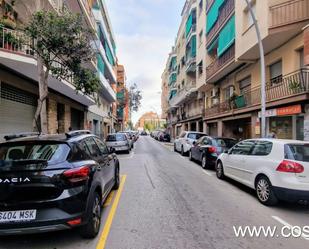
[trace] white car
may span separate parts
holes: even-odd
[[[265,205],[275,205],[280,200],[292,202],[305,201],[309,201],[309,143],[301,141],[273,139],[251,139],[240,142],[228,151],[220,155],[216,164],[216,173],[218,178],[222,179],[226,176],[235,180],[255,190],[259,201]]]
[[[183,131],[180,135],[180,136],[175,139],[174,144],[174,151],[177,152],[181,152],[181,155],[185,156],[186,155],[187,155],[193,145],[193,142],[197,141],[200,138],[204,136],[208,136],[205,133],[193,131]]]
[[[108,147],[109,148],[114,148],[116,152],[123,151],[127,152],[125,153],[130,153],[131,148],[130,141],[126,135],[127,134],[121,134],[116,133],[118,134],[108,134],[108,135],[106,139],[106,144]]]

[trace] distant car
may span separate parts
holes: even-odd
[[[180,136],[175,139],[174,144],[174,151],[182,153],[180,154],[184,156],[187,155],[193,145],[193,142],[198,140],[199,139],[204,136],[207,136],[207,134],[201,132],[191,131],[183,131],[180,135]]]
[[[118,134],[114,133],[116,134],[109,134],[106,139],[106,143],[109,148],[114,148],[116,152],[121,151],[123,151],[127,153],[130,153],[131,147],[130,142],[126,134]]]
[[[0,144],[0,235],[26,234],[33,233],[33,234],[75,228],[79,227],[82,236],[88,238],[94,238],[100,230],[102,206],[112,189],[118,189],[120,181],[119,174],[119,162],[113,150],[109,151],[105,143],[88,131],[73,131],[62,135],[35,135],[29,136],[19,134],[5,137],[8,141]]]
[[[301,201],[309,201],[309,143],[301,141],[273,139],[250,139],[238,143],[227,153],[222,153],[219,157],[216,164],[216,173],[218,178],[222,179],[226,176],[235,180],[255,190],[259,201],[265,205],[273,205],[277,204],[278,200],[283,200],[292,202]]]
[[[170,135],[166,132],[160,132],[159,135],[159,141],[164,142],[170,142],[171,140]]]
[[[146,131],[142,131],[141,134],[141,136],[147,136],[148,135]]]
[[[121,132],[117,132],[117,134],[125,134],[129,140],[131,149],[135,148],[134,147],[134,144],[135,140],[132,134],[128,131],[119,131]]]
[[[228,138],[216,137],[205,136],[194,142],[193,141],[193,145],[191,148],[189,152],[189,156],[190,160],[195,160],[199,162],[201,162],[202,168],[207,168],[214,167],[216,163],[216,161],[219,155],[225,151],[233,147],[237,142],[237,140]]]

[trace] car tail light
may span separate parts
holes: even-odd
[[[77,168],[68,170],[63,173],[64,177],[69,181],[72,183],[75,183],[84,181],[88,180],[90,172],[90,170],[89,166],[85,166]]]
[[[212,147],[214,146],[208,148],[209,153],[216,153],[217,151],[216,147]]]
[[[71,220],[66,223],[71,226],[75,226],[81,224],[81,218],[76,219],[72,220]]]
[[[290,173],[300,173],[304,172],[304,167],[300,164],[296,162],[285,160],[283,160],[279,165],[276,170],[276,171]]]

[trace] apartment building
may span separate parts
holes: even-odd
[[[112,87],[116,82],[114,67],[116,60],[115,45],[106,8],[103,1],[69,0],[65,1],[59,0],[24,0],[20,1],[0,0],[0,17],[1,21],[0,36],[0,77],[0,114],[1,118],[0,137],[7,133],[33,131],[33,126],[32,122],[37,104],[38,94],[36,54],[28,46],[15,44],[21,39],[28,39],[21,30],[31,15],[36,11],[41,9],[54,11],[58,11],[64,7],[75,13],[81,13],[87,26],[97,32],[94,36],[95,57],[85,66],[96,72],[101,80],[101,87],[99,93],[100,105],[96,104],[94,100],[81,94],[77,94],[71,80],[61,81],[50,76],[48,80],[49,92],[47,103],[48,133],[61,133],[73,129],[90,129],[96,134],[103,137],[113,126],[113,119],[111,111],[112,104],[116,99],[116,94]],[[15,39],[3,39],[9,36]]]
[[[211,135],[233,137],[240,139],[259,137],[261,132],[260,124],[261,92],[260,59],[256,35],[252,19],[245,1],[239,0],[210,0],[204,2],[204,6],[201,11],[205,13],[204,32],[205,44],[197,48],[197,56],[204,59],[203,63],[204,79],[196,86],[201,96],[205,96],[203,115],[203,131]],[[251,4],[259,25],[263,42],[265,53],[267,85],[266,90],[267,112],[266,110],[267,133],[274,132],[278,138],[309,140],[308,133],[309,126],[308,103],[309,83],[308,56],[309,48],[308,44],[309,0],[296,0],[292,1],[282,0],[264,0],[256,1],[252,0]]]
[[[128,90],[126,86],[126,78],[125,69],[123,65],[117,65],[117,121],[118,119],[117,129],[118,131],[125,130],[127,127],[129,120],[129,95]]]
[[[204,0],[199,3],[195,0],[186,1],[181,14],[182,18],[181,24],[179,28],[175,43],[169,56],[167,63],[166,71],[168,74],[168,85],[169,91],[168,100],[169,106],[167,116],[168,129],[174,138],[176,136],[183,130],[190,130],[203,131],[203,123],[202,118],[204,102],[203,100],[204,96],[201,92],[198,91],[198,86],[203,82],[203,67],[204,59],[197,55],[197,49],[204,42],[203,31],[205,26],[203,22],[203,12],[199,12],[199,6],[204,4]]]

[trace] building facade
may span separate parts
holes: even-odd
[[[117,118],[118,122],[117,126],[117,130],[120,131],[127,129],[127,127],[129,120],[129,97],[128,90],[126,86],[126,77],[125,70],[123,65],[117,65]]]
[[[261,95],[260,59],[254,24],[245,1],[225,0],[214,0],[204,1],[196,1],[197,7],[197,27],[198,33],[196,58],[197,62],[196,88],[203,104],[198,108],[202,115],[202,130],[211,136],[224,136],[242,139],[260,137],[261,132],[260,121]],[[308,55],[309,49],[308,44],[309,0],[297,0],[293,1],[279,0],[260,1],[251,1],[252,10],[255,14],[261,32],[265,53],[266,71],[267,133],[276,133],[278,138],[309,140],[308,133],[309,128],[308,103],[309,84]],[[173,99],[178,96],[178,92],[169,102],[169,123],[175,123],[183,129],[199,130],[201,126],[194,126],[184,127],[179,120],[173,114]],[[186,5],[192,3],[193,7],[195,1],[187,1]],[[175,129],[175,136],[179,135],[179,130]]]
[[[18,41],[28,39],[21,30],[35,11],[40,10],[58,11],[65,7],[74,13],[80,13],[83,17],[85,25],[96,32],[93,38],[95,57],[89,62],[83,65],[98,73],[101,83],[99,94],[100,104],[96,104],[94,100],[81,94],[77,94],[70,79],[63,81],[58,80],[51,76],[48,79],[49,92],[47,104],[48,133],[61,133],[66,132],[70,129],[90,129],[96,134],[102,137],[113,127],[113,117],[111,111],[112,103],[116,101],[116,94],[112,87],[116,82],[116,75],[113,68],[116,62],[115,45],[105,4],[100,1],[94,1],[70,0],[66,1],[56,0],[52,1],[42,0],[12,1],[0,0],[0,14],[1,18],[0,25],[0,110],[1,121],[0,130],[0,138],[5,134],[29,131],[33,131],[33,119],[37,104],[38,94],[37,71],[37,62],[35,53],[28,46],[19,44]]]

